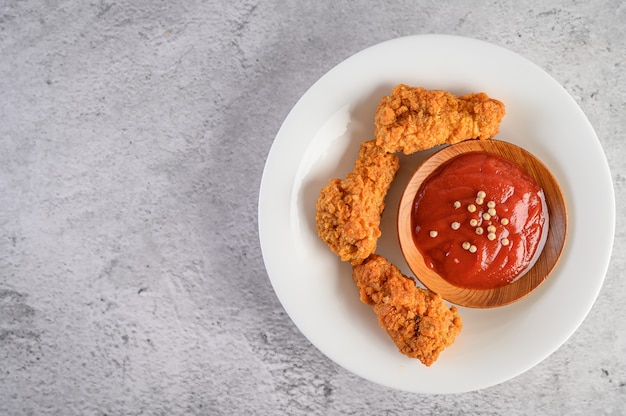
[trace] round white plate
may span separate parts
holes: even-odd
[[[261,184],[258,209],[260,240],[268,275],[279,300],[298,328],[321,352],[346,369],[366,379],[393,388],[420,393],[457,393],[485,388],[509,380],[538,364],[563,344],[583,321],[598,295],[608,267],[614,237],[615,203],[611,178],[605,155],[590,123],[570,95],[543,70],[513,52],[485,42],[453,36],[425,35],[400,38],[375,45],[350,57],[323,76],[303,96],[288,115],[276,137],[267,160]],[[444,351],[430,368],[401,354],[379,324],[371,307],[361,303],[348,264],[341,262],[316,235],[315,202],[329,178],[343,178],[352,169],[360,143],[374,137],[374,112],[380,100],[398,83],[450,91],[457,95],[482,91],[504,102],[507,110],[497,138],[514,143],[532,152],[550,168],[562,187],[568,208],[569,228],[565,251],[552,276],[531,295],[513,305],[487,310],[458,308],[465,326],[453,345]],[[387,196],[377,251],[410,275],[399,249],[395,227],[397,206],[402,190],[416,166],[430,151],[402,157],[400,170]]]

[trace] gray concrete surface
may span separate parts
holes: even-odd
[[[626,415],[625,208],[626,192],[626,7],[622,1],[390,2],[366,1],[150,1],[4,0],[0,5],[0,415],[370,415],[432,414],[455,415]],[[451,396],[423,396],[386,389],[352,375],[322,355],[296,329],[273,293],[261,258],[256,221],[258,192],[263,166],[274,137],[288,111],[311,84],[333,66],[365,47],[396,37],[423,33],[448,33],[483,39],[520,53],[548,71],[573,96],[593,124],[607,154],[615,186],[618,218],[614,252],[604,287],[588,318],[564,346],[539,365],[509,382],[481,391]]]

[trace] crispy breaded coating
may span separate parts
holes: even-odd
[[[401,84],[394,88],[391,95],[382,98],[375,115],[375,133],[377,145],[390,153],[401,152],[409,154],[444,144],[451,144],[470,139],[490,139],[498,133],[500,123],[505,113],[505,107],[502,102],[488,97],[485,93],[469,94],[459,98],[445,91],[414,88]]]
[[[413,279],[404,276],[398,268],[381,256],[373,254],[360,265],[353,267],[353,278],[358,287],[361,301],[372,306],[378,318],[380,326],[385,329],[396,345],[400,352],[412,358],[417,358],[428,367],[436,361],[441,351],[452,344],[462,328],[462,322],[455,307],[448,308],[440,296],[428,290],[417,287]]]
[[[349,173],[345,179],[331,179],[321,191],[316,204],[316,220],[318,235],[343,261],[348,261],[352,264],[359,264],[376,250],[377,240],[381,236],[380,225],[381,217],[384,207],[384,198],[399,167],[399,160],[397,156],[388,153],[376,146],[375,140],[362,143],[353,171]]]

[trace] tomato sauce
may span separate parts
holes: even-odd
[[[423,256],[427,265],[450,283],[463,288],[486,289],[504,286],[518,279],[532,266],[541,252],[547,230],[548,213],[543,191],[531,176],[518,164],[497,155],[480,152],[470,152],[450,159],[424,181],[415,197],[411,218],[414,243]]]

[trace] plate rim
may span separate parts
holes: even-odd
[[[376,383],[403,390],[421,393],[452,393],[476,390],[507,381],[530,369],[548,357],[568,340],[584,320],[597,298],[604,282],[610,261],[615,232],[615,196],[608,163],[600,142],[591,124],[572,96],[551,76],[541,68],[522,56],[503,47],[491,43],[476,39],[453,35],[448,35],[426,34],[428,35],[413,35],[388,40],[366,48],[344,60],[320,77],[300,98],[292,108],[283,122],[271,146],[263,171],[259,193],[258,206],[258,228],[262,254],[268,277],[281,304],[293,322],[308,340],[325,355],[333,361],[349,371]],[[364,55],[370,54],[378,48],[385,48],[391,45],[406,42],[410,43],[414,41],[423,42],[429,40],[433,40],[441,42],[469,42],[479,47],[495,49],[500,52],[524,61],[535,69],[544,79],[552,82],[571,102],[578,113],[578,119],[583,120],[593,136],[593,144],[601,153],[605,180],[607,176],[610,182],[607,197],[610,201],[610,232],[606,242],[609,249],[605,256],[600,272],[601,277],[597,283],[586,308],[581,314],[582,318],[574,324],[560,342],[552,347],[544,356],[519,371],[512,371],[509,377],[490,383],[482,383],[470,388],[458,388],[454,391],[419,391],[414,388],[390,385],[367,376],[362,372],[349,367],[338,361],[336,355],[326,350],[315,341],[308,330],[300,325],[295,316],[292,306],[273,278],[272,273],[289,272],[288,268],[281,267],[269,258],[269,248],[267,244],[268,232],[265,228],[264,220],[268,214],[265,205],[271,173],[270,162],[275,159],[281,142],[281,133],[286,124],[305,101],[315,92],[315,88],[344,66],[351,61],[362,59]],[[287,189],[293,201],[292,189]]]

